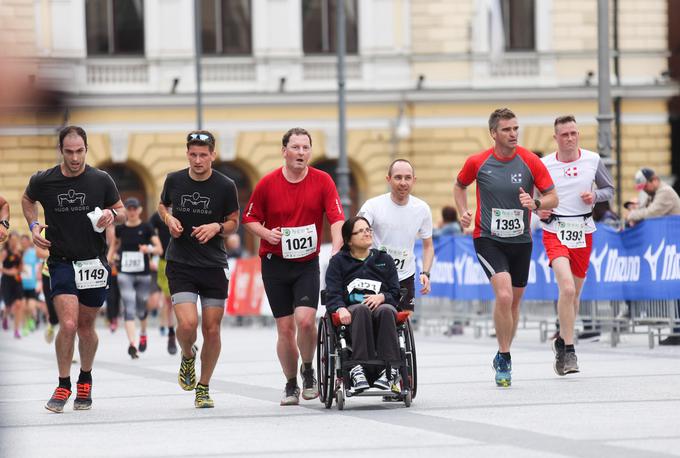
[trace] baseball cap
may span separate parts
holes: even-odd
[[[124,205],[126,208],[131,207],[140,207],[140,201],[136,198],[134,197],[130,197],[125,200]]]
[[[651,180],[655,176],[655,172],[649,168],[642,168],[636,172],[635,177],[635,182],[636,186],[635,186],[638,191],[642,190],[647,182]]]

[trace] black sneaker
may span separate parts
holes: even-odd
[[[175,355],[177,352],[177,348],[176,339],[174,334],[172,334],[168,336],[167,350],[170,355]]]
[[[193,356],[189,358],[187,358],[182,355],[180,368],[178,376],[178,382],[181,388],[186,391],[195,390],[196,384],[195,359],[198,349],[195,345],[191,348]]]
[[[364,370],[362,366],[358,364],[350,369],[349,373],[352,383],[350,389],[350,393],[355,394],[362,392],[370,387],[367,380],[365,376]]]
[[[554,359],[553,366],[554,370],[557,375],[562,376],[567,375],[564,368],[565,364],[565,354],[566,354],[564,341],[561,337],[557,337],[551,341],[551,347],[555,356],[555,361]]]
[[[563,369],[564,375],[580,372],[578,365],[576,353],[574,352],[565,352],[564,356]]]
[[[45,406],[46,409],[56,413],[62,413],[63,409],[69,398],[72,393],[70,389],[65,388],[61,387],[57,387],[54,392],[52,396]]]
[[[140,352],[144,353],[147,348],[147,336],[145,335],[141,335],[140,337],[139,348],[139,352]]]
[[[304,365],[300,366],[300,371],[302,378],[302,398],[306,400],[311,400],[317,398],[319,395],[318,390],[318,386],[317,381],[314,374],[314,369],[304,370]]]
[[[284,396],[280,403],[281,406],[296,405],[300,404],[299,403],[300,389],[297,384],[297,381],[293,382],[287,382],[284,391]]]
[[[130,345],[128,349],[128,354],[130,355],[131,359],[137,359],[139,358],[137,350],[133,345]]]
[[[77,383],[77,395],[74,401],[74,410],[89,410],[92,405],[92,399],[91,395],[92,383]]]

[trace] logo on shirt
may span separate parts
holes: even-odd
[[[86,195],[85,193],[77,192],[73,189],[69,189],[66,193],[58,194],[57,196],[58,206],[53,210],[59,213],[75,211],[89,211],[90,209],[89,205],[85,205]]]
[[[205,196],[200,195],[197,191],[192,194],[185,194],[181,196],[181,206],[184,207],[190,206],[197,207],[207,210],[209,206],[210,202],[210,198]]]
[[[578,176],[578,170],[576,166],[572,166],[565,169],[564,168],[564,172],[565,176],[570,177],[574,177]]]
[[[521,184],[522,182],[522,173],[512,173],[511,176],[511,182],[517,184]]]

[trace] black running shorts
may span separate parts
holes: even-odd
[[[532,249],[532,242],[524,243],[506,243],[483,237],[474,238],[474,246],[478,259],[488,278],[500,272],[506,272],[510,273],[513,287],[526,287],[528,278]]]
[[[262,278],[267,296],[273,315],[277,318],[292,315],[296,307],[301,306],[318,308],[320,281],[320,274],[318,258],[303,262],[293,262],[274,255],[262,256]]]
[[[194,302],[195,304],[200,296],[202,307],[224,307],[228,292],[228,281],[226,269],[221,267],[197,267],[172,261],[167,261],[165,270],[168,280],[171,297],[173,305],[180,303]]]

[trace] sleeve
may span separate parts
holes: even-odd
[[[172,207],[172,202],[170,193],[171,183],[171,176],[167,174],[160,197],[160,200],[163,205],[167,207]]]
[[[154,231],[154,235],[158,235],[160,219],[159,215],[156,211],[152,216],[149,221],[150,224]]]
[[[425,205],[423,207],[423,217],[421,225],[418,232],[420,239],[430,239],[433,235],[433,228],[432,215],[429,206]]]
[[[32,175],[26,188],[25,193],[30,200],[34,201],[38,201],[40,197],[38,192],[40,176],[40,172],[38,172]]]
[[[239,210],[238,192],[235,184],[233,180],[229,180],[228,183],[229,190],[227,194],[227,199],[225,199],[224,215],[226,216],[238,210]]]
[[[357,214],[359,216],[366,218],[370,225],[373,226],[374,220],[374,216],[372,210],[372,203],[375,199],[369,199],[362,206]]]
[[[151,238],[156,235],[156,232],[152,225],[148,223],[146,223],[146,230],[145,239],[149,242],[147,243],[151,243]]]
[[[534,186],[542,193],[552,190],[555,186],[547,168],[543,162],[533,153],[529,152],[527,156],[529,158],[531,171],[534,179]]]
[[[122,233],[122,228],[123,230],[124,225],[118,225],[116,226],[115,227],[115,236],[116,238],[120,238]]]
[[[344,297],[344,287],[342,279],[343,277],[342,273],[341,262],[339,258],[340,254],[335,254],[330,260],[329,265],[326,271],[325,281],[326,287],[326,308],[328,312],[332,313],[345,306]]]
[[[634,210],[629,215],[629,220],[637,221],[649,218],[658,217],[667,215],[673,204],[673,200],[674,196],[668,191],[673,189],[660,188],[656,193],[655,197],[648,206]]]
[[[335,184],[330,176],[324,173],[325,181],[324,204],[326,215],[330,225],[340,221],[344,221],[345,218],[343,208]]]
[[[400,288],[397,270],[393,259],[386,253],[382,254],[389,259],[386,261],[387,269],[385,277],[382,282],[381,291],[385,296],[385,302],[394,306],[397,307],[400,301]]]
[[[457,183],[464,187],[468,186],[475,180],[478,173],[479,167],[477,157],[476,155],[468,158],[465,162],[463,167],[458,174],[457,179]]]
[[[245,224],[255,222],[265,223],[264,215],[266,208],[266,201],[261,180],[255,187],[242,216],[242,223]]]
[[[104,200],[104,206],[108,208],[113,206],[115,204],[120,200],[120,196],[118,190],[112,177],[108,173],[104,172],[106,179],[106,188]]]
[[[595,196],[595,202],[599,202],[608,201],[612,199],[614,195],[614,189],[613,178],[601,159],[599,159],[595,177],[595,183],[599,189],[594,190]]]

